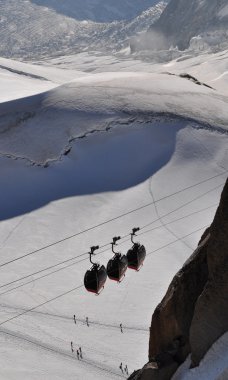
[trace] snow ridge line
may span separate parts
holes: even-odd
[[[72,148],[72,144],[78,140],[89,137],[95,133],[103,133],[108,132],[113,129],[123,125],[129,125],[136,121],[134,117],[127,120],[113,120],[107,123],[106,127],[103,129],[93,129],[81,135],[69,138],[67,143],[57,158],[47,160],[43,163],[39,163],[27,157],[19,156],[15,155],[11,153],[6,153],[0,152],[0,157],[7,158],[15,160],[21,160],[27,162],[32,166],[42,167],[47,168],[51,162],[52,163],[60,162],[65,156],[69,154]],[[17,126],[30,118],[32,118],[36,115],[34,113],[25,114],[27,115],[15,121],[14,125],[9,128],[5,129],[4,131],[0,131],[0,133],[6,133],[10,129]],[[47,110],[44,111],[47,112]]]
[[[224,135],[228,135],[228,131],[221,126],[217,126],[212,121],[211,123],[203,121],[193,117],[188,117],[183,115],[179,115],[175,113],[167,112],[141,112],[133,111],[121,110],[121,112],[129,117],[129,119],[115,119],[105,124],[107,125],[102,128],[102,124],[100,129],[93,129],[82,134],[78,136],[72,137],[69,138],[67,143],[57,157],[52,159],[48,159],[44,162],[38,162],[27,157],[15,155],[11,153],[0,152],[0,157],[16,160],[22,160],[29,163],[32,166],[42,167],[46,168],[52,163],[57,163],[61,161],[65,158],[63,157],[68,155],[73,147],[73,143],[80,139],[87,138],[96,133],[103,133],[108,132],[113,129],[124,125],[128,126],[136,122],[140,124],[147,123],[151,123],[158,122],[156,123],[166,122],[185,121],[183,122],[191,123],[191,127],[197,129],[201,129],[210,131],[214,131]],[[7,133],[8,130],[21,124],[31,118],[35,118],[35,112],[26,112],[24,116],[17,119],[16,120],[13,125],[1,132],[0,133]],[[51,105],[63,104],[59,101]],[[48,112],[48,107],[42,111],[44,112]],[[67,102],[67,104],[71,104],[75,104],[72,102]],[[221,119],[221,124],[226,125]]]
[[[188,131],[188,132],[195,140],[196,141],[202,146],[204,150],[209,156],[210,158],[211,156],[211,152],[209,150],[201,140],[193,134],[193,131],[189,130]],[[218,163],[217,159],[215,162],[218,168],[222,168],[220,169],[227,171],[227,169],[225,167]],[[226,153],[228,153],[228,147],[226,150]],[[197,128],[198,130],[201,128]]]
[[[2,65],[0,65],[0,69],[2,69],[10,72],[16,74],[28,77],[34,79],[42,80],[47,81],[48,81],[48,79],[44,77],[34,74],[30,73],[15,69]]]

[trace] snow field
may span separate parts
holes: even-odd
[[[106,160],[111,174],[107,181],[112,187],[130,173],[134,179],[132,185],[123,190],[102,191],[102,187],[95,193],[53,200],[42,207],[29,213],[2,222],[2,238],[5,242],[2,248],[2,257],[9,260],[29,251],[43,246],[56,240],[56,235],[60,238],[123,213],[152,201],[151,190],[155,199],[166,198],[157,203],[157,210],[164,223],[174,222],[166,227],[161,225],[153,205],[70,240],[1,268],[2,276],[2,284],[53,264],[66,258],[86,252],[92,244],[107,244],[115,234],[128,234],[133,226],[152,224],[141,231],[140,241],[146,245],[148,254],[144,267],[139,273],[128,270],[125,280],[120,284],[108,282],[102,294],[98,297],[90,295],[82,288],[44,306],[2,325],[2,339],[9,341],[10,348],[14,337],[4,336],[4,331],[18,335],[17,341],[29,360],[26,365],[27,374],[20,370],[21,360],[20,349],[14,356],[17,372],[6,369],[6,376],[13,380],[18,372],[28,379],[49,376],[58,379],[63,373],[66,362],[73,361],[70,365],[72,372],[68,378],[104,378],[111,378],[119,373],[118,366],[121,361],[127,364],[130,372],[143,365],[147,357],[147,349],[150,320],[153,309],[162,297],[172,277],[195,247],[205,227],[211,222],[226,175],[222,165],[227,164],[227,157],[219,157],[216,164],[214,157],[223,150],[226,143],[226,137],[209,131],[197,130],[187,125],[182,127],[178,124],[172,128],[177,130],[175,147],[170,148],[172,141],[169,135],[158,131],[161,126],[119,127],[108,133],[92,136],[75,144],[70,155],[59,164],[52,165],[48,170],[53,171],[74,162],[75,169],[79,165],[84,173],[88,169],[91,176],[89,187],[101,169],[102,161],[107,155],[107,149],[113,160]],[[89,259],[37,281],[32,282],[26,286],[2,296],[1,323],[76,286],[83,284],[83,274],[89,266]],[[23,162],[0,159],[7,162],[8,174],[11,165],[15,173],[15,164],[20,182],[25,183],[27,177],[31,179],[32,172],[43,170],[45,187],[40,193],[41,199],[49,186],[48,181],[52,182],[54,188],[59,188],[53,181],[46,169],[24,166]],[[148,147],[145,151],[147,164],[143,153],[130,160],[128,167],[122,167],[119,175],[120,161],[125,162],[126,157],[121,156],[121,146],[129,146],[127,152],[135,151],[140,143],[140,137],[145,145],[148,140]],[[82,347],[85,356],[84,361],[78,363],[77,359],[69,358],[71,340]],[[47,351],[47,357],[41,369],[37,368],[36,359],[43,350]],[[99,261],[105,264],[111,256],[111,250],[98,255]],[[137,172],[148,166],[150,170],[145,172],[145,180],[137,176]],[[62,369],[51,371],[57,359],[62,362]],[[93,324],[88,328],[85,324],[86,315],[91,320],[102,325]],[[202,149],[201,143],[207,145],[207,141],[213,148],[211,156],[206,148]],[[129,240],[119,246],[125,253],[130,245]],[[81,320],[75,327],[73,321],[73,313]],[[124,331],[122,335],[119,329],[119,323],[123,323]],[[100,366],[107,371],[104,375],[96,366]],[[117,144],[120,150],[120,157],[116,158]],[[93,163],[83,159],[92,155]],[[159,161],[162,167],[153,166],[155,161]],[[15,196],[18,188],[16,185],[11,200]],[[115,327],[101,326],[106,323]],[[103,176],[106,170],[103,164]],[[69,187],[73,182],[67,181]],[[102,157],[102,146],[105,152]],[[166,131],[171,126],[165,126]],[[24,341],[25,338],[33,342]]]
[[[169,119],[176,115],[186,119],[196,119],[203,123],[214,125],[223,130],[227,130],[228,118],[228,111],[226,105],[227,98],[214,90],[204,86],[200,86],[186,79],[161,73],[115,72],[113,73],[99,73],[80,77],[71,82],[44,93],[6,103],[0,104],[0,113],[2,117],[1,128],[8,133],[3,133],[0,143],[0,151],[3,156],[26,159],[29,163],[37,163],[43,165],[49,162],[59,160],[72,145],[72,141],[98,131],[106,131],[117,124],[131,124],[135,120],[142,122],[151,122],[156,115],[169,115]]]
[[[212,81],[220,75],[219,87],[214,90],[198,86],[187,80],[161,73],[171,70],[177,74],[182,71],[196,71],[193,59],[172,62],[169,67],[141,63],[141,74],[139,61],[131,61],[132,67],[129,73],[129,60],[119,61],[110,57],[91,57],[85,54],[75,57],[65,57],[42,67],[40,74],[48,80],[47,86],[55,86],[73,74],[75,81],[38,95],[28,91],[28,98],[0,104],[1,112],[1,177],[0,272],[0,338],[1,342],[0,377],[7,380],[112,379],[123,377],[119,367],[120,362],[128,365],[129,373],[145,364],[147,360],[149,329],[152,312],[163,296],[172,278],[195,248],[200,237],[213,218],[227,174],[228,165],[226,92],[224,83],[225,61],[221,55],[203,56],[195,61],[200,72],[200,81]],[[115,235],[125,236],[118,247],[125,254],[131,245],[128,234],[137,226],[141,227],[138,238],[146,247],[147,255],[144,266],[137,274],[129,269],[121,285],[108,281],[99,298],[87,293],[83,286],[83,275],[90,265],[87,253],[91,245],[105,246],[98,251],[97,260],[105,265],[112,256],[111,250],[107,245]],[[38,67],[27,67],[11,61],[2,63],[14,70],[9,76],[25,83],[28,79],[15,71],[22,71],[38,75]],[[72,340],[75,348],[82,347],[84,360],[79,361],[69,347]],[[195,374],[184,367],[177,380],[190,380]],[[226,364],[219,359],[216,376],[225,371]],[[29,76],[32,82],[38,93],[41,79]],[[85,71],[94,70],[97,74],[81,73],[82,66]],[[49,161],[49,166],[45,168],[36,164]],[[68,155],[63,155],[66,147],[71,149]],[[90,326],[86,327],[85,318],[89,317]],[[206,125],[189,119],[204,120]],[[9,100],[14,96],[9,88]],[[118,326],[123,323],[123,335]],[[76,326],[73,320],[74,313],[77,319]],[[21,97],[15,88],[15,96]],[[216,378],[211,371],[211,380]],[[201,70],[201,63],[207,69]],[[111,73],[97,73],[103,70]],[[162,113],[173,113],[168,116]]]
[[[205,357],[200,364],[199,367],[189,370],[190,361],[189,359],[178,369],[177,373],[173,376],[173,380],[196,380],[200,379],[205,380],[227,380],[227,373],[228,351],[228,334],[226,333],[216,342],[214,344],[205,356]]]

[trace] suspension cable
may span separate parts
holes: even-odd
[[[14,316],[9,318],[2,322],[0,322],[0,326],[11,321],[20,317],[24,315],[37,309],[38,308],[43,306],[69,294],[80,289],[84,287],[83,283],[82,285],[77,286],[69,290],[41,303],[18,314]],[[165,248],[179,241],[184,238],[189,236],[209,226],[207,225],[206,225],[188,234],[169,243],[161,247],[154,250],[147,254],[147,256],[148,256]]]
[[[119,219],[126,216],[143,209],[155,204],[163,200],[173,196],[187,190],[192,188],[200,184],[210,181],[210,180],[218,177],[224,175],[228,171],[221,173],[207,179],[199,182],[193,185],[191,185],[185,188],[163,197],[159,199],[138,207],[129,211],[112,218],[85,229],[76,233],[59,240],[25,254],[16,258],[10,260],[1,264],[0,263],[0,268],[35,254],[40,252],[46,249],[54,246],[61,243],[73,238],[81,235],[102,226]],[[222,184],[218,186],[218,187],[222,186]]]
[[[30,277],[34,275],[36,275],[59,266],[63,264],[67,263],[83,256],[88,255],[88,251],[80,255],[73,257],[53,265],[27,275],[20,278],[7,283],[0,286],[0,289],[7,286],[14,284],[14,283],[19,282]],[[26,285],[30,283],[46,277],[51,275],[82,262],[87,260],[87,258],[80,260],[65,266],[64,267],[46,274],[37,278],[10,289],[0,293],[0,296]],[[180,220],[182,220],[188,217],[216,206],[218,204],[214,204],[214,205],[204,208],[200,210],[196,211],[167,223],[167,225],[171,224]],[[163,228],[163,225],[159,226],[157,226],[150,229],[146,231],[140,232],[136,235],[139,236],[149,233],[150,231],[154,231],[154,230]],[[120,245],[126,242],[125,238],[129,237],[131,235],[129,232],[129,234],[122,236],[119,245]],[[106,249],[96,254],[97,255],[99,255],[110,250],[109,248]],[[100,245],[100,249],[104,248],[110,245],[110,243],[108,243],[101,246]]]

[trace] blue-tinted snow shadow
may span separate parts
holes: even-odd
[[[164,166],[170,159],[175,149],[177,132],[186,125],[181,121],[175,123],[157,124],[147,124],[128,127],[118,127],[108,132],[94,134],[89,137],[75,141],[71,153],[60,162],[55,163],[46,168],[26,165],[25,161],[2,158],[0,162],[1,169],[0,206],[0,221],[27,213],[43,206],[52,201],[72,196],[93,194],[97,193],[123,190],[136,185],[146,180]]]

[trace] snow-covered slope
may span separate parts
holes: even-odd
[[[227,64],[228,58],[228,51],[225,51],[212,54],[208,52],[200,55],[194,56],[193,52],[187,52],[182,54],[176,58],[171,60],[172,52],[168,52],[167,57],[168,63],[152,64],[150,59],[143,61],[135,58],[131,60],[131,56],[127,55],[123,57],[117,56],[112,56],[97,54],[86,52],[75,55],[65,56],[49,59],[42,61],[42,64],[49,68],[54,66],[55,67],[70,70],[82,70],[87,73],[116,72],[129,72],[130,69],[135,72],[160,73],[166,73],[178,75],[182,73],[188,73],[197,78],[199,81],[204,82],[212,87],[219,92],[227,95],[228,91],[228,68]]]
[[[97,130],[105,130],[117,123],[123,123],[131,124],[133,119],[151,120],[154,114],[178,115],[180,117],[197,120],[227,130],[228,120],[227,97],[219,93],[214,89],[202,85],[198,85],[188,79],[163,73],[158,74],[127,72],[125,73],[106,73],[87,75],[45,93],[12,102],[0,104],[1,128],[4,132],[0,142],[0,153],[19,157],[23,156],[32,162],[43,164],[49,160],[56,160],[68,149],[69,143],[75,139]],[[46,137],[43,142],[44,133]],[[53,128],[55,132],[53,137]]]
[[[172,62],[167,65],[163,65],[157,73],[146,72],[146,68],[151,65],[144,66],[145,72],[127,72],[130,62],[125,59],[122,63],[125,72],[86,74],[71,71],[70,73],[75,80],[47,92],[19,100],[0,104],[0,113],[1,117],[0,124],[1,130],[5,131],[0,141],[0,154],[22,157],[39,164],[44,164],[49,160],[55,160],[61,157],[75,139],[97,130],[105,130],[114,124],[123,122],[129,124],[138,117],[143,120],[153,119],[154,115],[168,114],[195,120],[205,123],[217,128],[227,129],[228,122],[227,95],[216,88],[215,74],[209,83],[206,70],[197,78],[202,81],[205,76],[207,86],[197,84],[192,81],[178,75],[183,67],[185,72],[187,65],[191,66],[191,61]],[[121,66],[112,62],[111,70],[119,70]],[[215,56],[210,67],[217,67]],[[86,66],[81,61],[81,65],[86,71]],[[43,134],[47,135],[44,143]],[[12,68],[12,60],[8,63]],[[34,66],[33,73],[38,68]],[[31,65],[27,70],[31,72]],[[154,72],[156,67],[150,69]],[[192,63],[195,69],[194,59]],[[210,84],[212,88],[206,87]],[[55,132],[53,137],[53,128]]]
[[[32,59],[36,58],[40,59],[44,56],[48,56],[70,54],[83,50],[98,50],[115,51],[129,45],[129,38],[139,32],[147,29],[151,23],[157,19],[165,7],[166,3],[162,1],[134,19],[130,21],[117,21],[110,23],[100,23],[89,20],[81,21],[74,19],[56,12],[50,8],[39,6],[29,1],[21,0],[10,0],[8,1],[0,1],[0,32],[1,36],[0,47],[0,55],[6,57],[12,57]],[[103,8],[96,7],[100,15]],[[73,3],[77,9],[78,1]],[[58,2],[58,4],[65,4],[65,2]],[[87,9],[84,5],[81,9]]]
[[[1,319],[0,338],[1,342],[0,371],[2,378],[13,380],[20,378],[25,380],[50,379],[111,379],[123,377],[119,368],[120,361],[127,365],[130,373],[146,361],[150,318],[153,309],[159,301],[173,275],[190,254],[205,227],[212,219],[226,175],[221,165],[227,165],[227,160],[222,162],[221,157],[227,146],[227,136],[204,130],[198,131],[187,123],[157,123],[118,128],[108,133],[95,135],[76,143],[71,153],[61,163],[45,169],[25,165],[23,161],[1,159],[1,200],[5,191],[12,210],[17,212],[20,205],[20,214],[1,223],[1,263],[5,262],[105,221],[150,203],[151,205],[71,239],[1,268],[1,285],[77,256],[87,251],[91,244],[97,243],[102,245],[110,242],[115,234],[126,235],[134,225],[145,226],[139,239],[146,245],[148,254],[144,267],[139,273],[128,271],[125,280],[120,284],[108,283],[99,298],[86,293],[83,287],[73,290],[82,285],[84,272],[90,265],[87,255],[69,262],[24,279],[28,284],[18,288],[24,281],[20,281],[1,289]],[[72,340],[75,348],[82,347],[84,359],[79,362],[69,348]],[[98,260],[105,264],[112,254],[108,247],[106,252],[99,251]],[[11,321],[7,320],[61,295],[61,297]],[[24,214],[27,205],[34,205],[39,198],[43,207]],[[153,205],[153,196],[157,201],[157,210],[162,219],[171,232],[161,225]],[[92,189],[93,194],[77,196],[77,189]],[[125,253],[131,242],[127,239],[118,247]],[[116,188],[125,182],[132,187],[120,191]],[[85,316],[89,316],[90,328],[85,325]],[[94,194],[95,185],[100,185],[98,194]],[[120,332],[119,323],[123,323],[124,333]],[[77,320],[77,325],[72,321],[75,313]],[[113,191],[107,192],[107,182]],[[10,288],[17,288],[3,295]],[[35,279],[44,276],[40,281]]]
[[[42,67],[37,65],[19,62],[7,59],[0,58],[0,81],[1,85],[0,102],[8,101],[17,98],[22,98],[31,95],[46,91],[59,85],[81,76],[85,76],[85,73],[75,70],[64,70],[57,67],[56,68]]]
[[[211,223],[227,174],[228,162],[226,61],[227,52],[172,62],[167,65],[153,65],[127,59],[118,61],[116,57],[94,56],[87,53],[55,59],[40,67],[1,59],[0,81],[6,73],[10,82],[16,78],[22,82],[29,80],[39,93],[42,76],[48,85],[56,88],[22,99],[3,102],[2,95],[0,122],[1,133],[0,242],[1,255],[0,266],[0,378],[7,380],[82,380],[104,380],[128,377],[119,370],[120,362],[128,365],[129,373],[143,365],[147,360],[149,329],[151,314],[163,295],[173,276],[192,252],[206,226]],[[98,251],[97,260],[105,264],[112,255],[109,244],[115,235],[126,236],[135,225],[141,227],[138,239],[147,247],[147,258],[140,272],[127,271],[126,277],[120,285],[109,281],[99,297],[86,293],[83,286],[83,275],[90,265],[87,252],[93,244],[106,245]],[[177,75],[183,71],[192,73],[201,81],[211,85],[214,90]],[[131,246],[129,235],[121,240],[119,247],[124,253]],[[82,347],[83,359],[79,361],[69,345],[72,340],[75,349]],[[19,87],[15,92],[15,98],[21,96]],[[50,162],[45,168],[36,164]],[[85,325],[87,316],[91,326]],[[118,326],[123,323],[123,334]],[[77,324],[72,320],[75,313]]]
[[[172,380],[227,380],[228,378],[228,333],[226,333],[213,345],[201,363],[199,367],[189,370],[190,361],[189,359],[181,366],[177,372],[173,377]]]
[[[97,22],[109,22],[119,20],[129,20],[137,16],[142,12],[151,7],[159,2],[159,0],[124,0],[126,1],[118,0],[76,0],[66,0],[62,1],[54,0],[30,0],[32,3],[50,8],[54,10],[58,13],[63,14],[69,17],[75,18],[77,20],[89,20]]]

